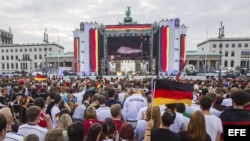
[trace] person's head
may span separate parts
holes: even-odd
[[[134,141],[134,130],[132,125],[128,122],[124,122],[120,128],[119,131],[119,138],[122,140],[130,141]]]
[[[45,141],[66,141],[63,134],[63,130],[58,128],[54,128],[56,129],[49,130],[46,134],[45,137]]]
[[[212,100],[210,97],[205,95],[206,96],[202,96],[199,102],[200,102],[200,106],[201,110],[210,110],[210,108],[212,104],[213,101]]]
[[[235,93],[233,92],[239,91],[239,88],[237,87],[234,87],[230,88],[230,94]]]
[[[70,113],[69,109],[65,108],[62,108],[59,113],[58,115],[60,119],[60,116],[64,115],[62,114],[67,114],[71,116],[71,111]]]
[[[163,114],[161,118],[161,122],[162,126],[164,126],[169,127],[172,123],[173,125],[176,115],[176,114],[173,110],[169,109],[167,110],[163,113]]]
[[[82,102],[86,101],[90,102],[91,98],[91,93],[87,92],[89,93],[85,93],[83,96],[83,98]]]
[[[216,96],[216,100],[214,104],[222,105],[220,104],[222,103],[224,98],[222,96],[218,95]]]
[[[1,91],[1,92],[3,96],[7,96],[8,94],[8,89],[7,88],[3,88]]]
[[[97,117],[96,112],[96,108],[92,106],[88,106],[87,110],[86,111],[86,120],[91,119],[96,119]]]
[[[152,119],[154,120],[154,124],[153,128],[158,128],[160,126],[161,120],[161,114],[159,106],[153,106],[152,108],[152,104],[150,104],[147,109],[146,116],[147,121],[150,121],[148,120]]]
[[[67,132],[69,125],[73,124],[72,123],[72,120],[70,116],[71,115],[66,114],[62,114],[64,115],[61,115],[58,121],[58,127],[63,130],[66,130]]]
[[[39,141],[39,139],[38,135],[34,134],[31,134],[27,135],[24,139],[24,141]]]
[[[34,101],[34,105],[35,105],[41,108],[42,109],[44,109],[45,105],[45,101],[44,98],[40,97],[36,98]]]
[[[245,90],[244,88],[244,91],[248,97],[248,102],[245,104],[250,104],[250,88],[246,88]]]
[[[248,101],[248,95],[243,91],[235,91],[237,92],[233,92],[231,95],[231,97],[233,104],[234,108],[236,108],[238,106],[244,106]]]
[[[27,108],[26,113],[26,115],[28,122],[36,122],[37,121],[38,123],[39,119],[40,113],[41,108],[37,106],[33,105],[34,106],[29,106],[31,107]]]
[[[215,102],[216,100],[216,94],[211,92],[207,93],[206,96],[209,96],[207,97],[211,98],[212,102]]]
[[[52,99],[54,99],[56,94],[56,93],[52,91],[49,93],[49,97]]]
[[[7,121],[4,115],[2,114],[0,114],[0,137],[3,139],[5,137],[6,133]]]
[[[209,92],[208,88],[203,88],[201,91],[202,96],[203,95],[205,95]]]
[[[69,88],[69,94],[73,94],[74,90],[73,88]]]
[[[170,109],[174,111],[176,110],[176,103],[169,103],[171,104],[166,104],[167,109]]]
[[[89,129],[89,131],[87,137],[87,141],[96,141],[98,137],[99,133],[100,134],[102,127],[103,126],[99,123],[95,123],[91,125]]]
[[[105,104],[106,100],[106,97],[104,95],[100,95],[99,94],[98,99],[99,104]]]
[[[189,125],[188,123],[187,131],[188,135],[191,140],[205,140],[207,134],[206,131],[205,118],[202,112],[198,110],[194,112],[193,112],[190,118]]]
[[[115,137],[116,128],[116,124],[114,122],[111,118],[107,118],[103,121],[102,126],[102,138],[107,139],[114,139]]]
[[[113,89],[109,89],[108,92],[108,97],[110,98],[114,98],[115,96],[115,90]]]
[[[111,114],[113,118],[119,118],[121,115],[121,108],[120,104],[113,104],[112,106],[111,104],[110,112],[111,110]]]
[[[96,102],[98,98],[99,94],[98,93],[94,94],[91,98],[91,102]]]
[[[186,108],[184,103],[177,103],[176,106],[176,111],[180,113],[184,113]]]
[[[68,129],[67,134],[68,132],[69,141],[83,141],[84,137],[84,128],[82,123],[80,122],[76,122],[72,124],[68,127]]]
[[[58,94],[57,93],[54,97],[54,100],[55,104],[60,104],[62,101],[62,99],[60,95]]]
[[[0,114],[3,114],[5,117],[7,121],[7,123],[10,127],[11,126],[13,122],[13,118],[10,108],[6,107],[5,107],[1,109],[0,110]]]

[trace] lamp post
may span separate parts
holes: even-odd
[[[45,28],[44,36],[44,40],[43,41],[45,44],[45,50],[44,48],[45,52],[45,56],[44,54],[45,59],[44,68],[45,66],[46,76],[47,74],[47,44],[48,42],[49,44],[48,39],[47,29]]]
[[[219,65],[219,78],[217,79],[221,80],[221,75],[222,61],[222,39],[224,36],[224,25],[223,27],[222,22],[221,20],[221,25],[219,29],[219,37],[218,38],[220,39],[220,43],[219,48],[220,48],[219,52],[220,56]]]

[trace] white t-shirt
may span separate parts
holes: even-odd
[[[4,137],[3,141],[23,141],[24,137],[23,135],[15,133],[16,132],[7,132],[5,138]]]
[[[24,136],[26,136],[30,134],[36,134],[38,136],[39,140],[40,141],[44,141],[46,133],[48,132],[48,129],[46,128],[41,127],[38,125],[24,124],[20,126],[19,126],[18,130],[18,134],[20,134]]]
[[[125,95],[127,93],[123,92],[120,92],[118,95],[118,101],[122,104],[123,104]]]
[[[137,116],[137,120],[145,120],[141,118],[143,117],[142,116],[144,116],[144,118],[146,118],[146,114],[147,110],[148,107],[142,107],[139,112]]]
[[[107,118],[112,118],[111,111],[110,112],[110,107],[104,106],[106,107],[100,107],[96,110],[97,120],[102,122],[103,121]]]
[[[227,107],[232,106],[232,99],[230,98],[227,98],[223,99],[223,100],[221,104],[222,105],[226,106]]]
[[[147,123],[147,121],[143,120],[138,120],[137,123],[135,130],[135,135],[136,141],[142,141],[144,140],[140,140],[144,137],[145,134],[145,131]]]
[[[214,115],[205,115],[206,129],[207,132],[211,139],[211,141],[216,141],[217,132],[218,133],[222,133],[223,131],[222,127],[222,123],[221,119]]]
[[[72,116],[72,119],[79,119],[84,120],[85,113],[86,107],[83,103],[82,105],[80,105],[76,107]]]
[[[176,117],[173,124],[171,124],[169,129],[174,132],[176,133],[180,133],[179,132],[186,129],[189,123],[189,121],[190,119],[186,117],[182,114],[177,112],[174,113],[176,113]]]
[[[81,92],[72,94],[77,98],[77,103],[80,105],[82,105],[83,96],[85,92],[85,90],[84,90]]]
[[[51,114],[52,118],[51,116],[52,120],[53,127],[57,127],[57,123],[56,114],[58,114],[60,111],[59,107],[58,107],[54,105],[51,110]]]

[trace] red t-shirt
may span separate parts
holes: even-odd
[[[84,130],[84,134],[85,136],[88,135],[89,129],[92,124],[97,123],[102,123],[95,119],[89,119],[84,121],[83,122]]]
[[[116,125],[116,130],[117,128],[118,132],[123,123],[121,120],[114,120],[116,119],[113,120]]]
[[[40,115],[38,125],[42,127],[47,128],[47,123],[45,119],[46,115],[45,113],[41,112],[40,111]]]

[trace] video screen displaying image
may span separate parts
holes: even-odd
[[[107,40],[107,45],[108,55],[118,55],[123,56],[130,55],[134,55],[134,54],[142,56],[148,56],[149,54],[149,36],[127,36],[123,37],[108,37]]]

